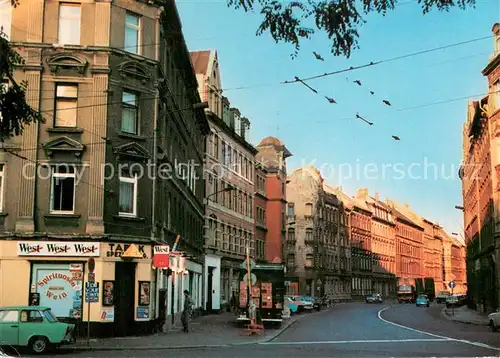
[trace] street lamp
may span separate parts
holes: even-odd
[[[223,189],[213,193],[205,197],[206,204],[208,204],[209,200],[207,200],[211,197],[223,192],[227,192],[232,191],[238,189],[235,186],[231,185],[229,185],[229,186]]]
[[[209,105],[207,101],[202,102],[198,103],[197,103],[192,106],[193,109],[204,109],[209,108]]]

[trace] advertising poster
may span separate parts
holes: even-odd
[[[114,307],[111,307],[107,308],[103,308],[101,311],[101,320],[105,322],[113,322],[114,320]]]
[[[38,302],[40,306],[46,306],[51,308],[55,316],[67,318],[72,317],[78,317],[79,313],[75,313],[75,309],[79,309],[79,304],[82,298],[82,281],[73,278],[73,274],[67,264],[63,265],[53,264],[33,264],[33,284],[36,288],[36,292],[39,296]]]
[[[150,282],[148,281],[139,281],[139,305],[142,306],[149,306],[150,302]]]
[[[137,319],[148,319],[149,317],[149,308],[145,307],[137,307],[136,316]]]
[[[114,304],[114,281],[103,281],[103,300],[102,302],[103,306],[113,306]]]

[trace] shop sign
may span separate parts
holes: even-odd
[[[94,303],[99,301],[99,283],[93,282],[86,282],[85,287],[85,298],[86,302]]]
[[[63,257],[74,256],[74,257],[81,256],[100,256],[100,243],[82,242],[63,242],[55,241],[57,242],[41,241],[19,241],[17,244],[17,248],[18,256],[59,256]]]
[[[106,253],[106,257],[129,258],[147,259],[148,255],[146,251],[146,245],[124,244],[118,244],[110,243],[108,250]]]
[[[169,259],[170,248],[167,244],[163,246],[154,246],[153,251],[154,249],[153,262],[153,266],[157,268],[162,268],[164,269],[169,267]]]

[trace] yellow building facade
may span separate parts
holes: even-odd
[[[0,240],[0,306],[26,305],[37,304],[50,307],[56,316],[61,320],[76,323],[80,334],[85,334],[88,326],[90,311],[90,327],[92,335],[102,332],[112,332],[116,335],[129,334],[125,330],[132,330],[137,333],[150,330],[155,318],[155,272],[152,268],[152,245],[121,242],[101,242],[92,240],[82,241],[56,240],[49,241],[36,238],[24,238],[19,240]],[[90,275],[89,259],[94,259],[94,271]]]

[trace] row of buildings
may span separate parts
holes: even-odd
[[[490,312],[500,307],[500,195],[500,159],[498,147],[500,143],[500,132],[499,128],[500,114],[500,24],[496,23],[492,28],[494,43],[494,52],[481,74],[487,78],[488,84],[488,93],[478,100],[468,101],[467,118],[463,128],[463,162],[459,172],[462,183],[463,204],[456,206],[464,212],[464,236],[467,248],[467,280],[469,284],[469,292],[470,304],[483,312]]]
[[[3,142],[0,152],[0,306],[38,303],[52,308],[58,318],[77,323],[80,334],[85,335],[88,326],[94,336],[121,336],[150,332],[177,323],[182,309],[184,289],[191,291],[197,312],[221,311],[238,288],[240,266],[248,250],[257,262],[283,262],[288,267],[287,292],[315,295],[326,294],[336,300],[348,300],[373,291],[389,294],[393,291],[394,277],[437,277],[440,284],[452,278],[460,282],[460,273],[458,245],[434,223],[423,229],[420,219],[408,219],[403,207],[400,220],[395,213],[400,210],[360,192],[354,199],[323,183],[319,176],[308,169],[317,189],[300,182],[296,172],[287,177],[286,161],[292,154],[278,138],[268,137],[255,146],[248,142],[249,120],[223,95],[218,55],[214,50],[188,52],[174,0],[163,1],[161,8],[156,2],[139,0],[93,1],[23,0],[18,7],[11,7],[9,1],[1,2],[0,19],[4,34],[26,62],[15,71],[15,80],[28,82],[27,101],[44,116],[45,122],[27,126],[22,135]],[[391,230],[385,228],[384,220],[396,222]],[[425,245],[428,235],[436,247]]]
[[[447,233],[439,224],[417,214],[407,204],[402,205],[390,200],[381,200],[378,194],[371,196],[366,188],[358,189],[356,196],[348,196],[341,188],[328,185],[315,167],[307,166],[296,170],[289,174],[287,188],[287,238],[283,254],[289,282],[288,293],[293,294],[303,294],[317,296],[325,295],[335,300],[359,299],[371,293],[379,293],[387,297],[395,296],[399,284],[415,284],[416,279],[433,278],[436,291],[450,291],[449,282],[455,281],[454,293],[466,293],[465,247],[463,243]]]

